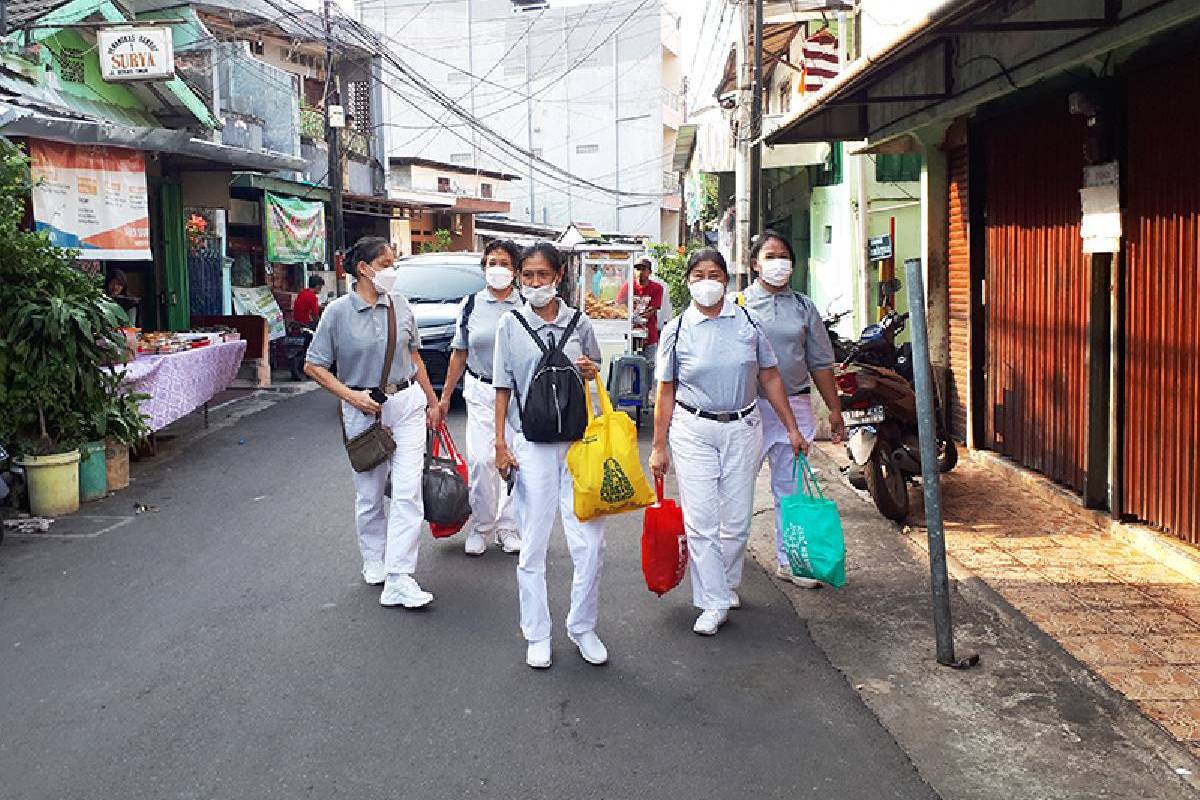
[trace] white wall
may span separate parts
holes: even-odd
[[[638,6],[638,0],[618,0],[514,14],[509,0],[440,0],[425,7],[401,0],[372,0],[358,4],[362,21],[412,48],[395,48],[413,68],[514,145],[536,152],[554,165],[601,186],[649,194],[662,193],[662,170],[669,167],[672,154],[663,152],[662,121],[663,63],[661,1],[649,3],[622,27],[613,44],[608,35]],[[660,202],[654,197],[622,197],[571,183],[563,176],[547,176],[540,167],[484,138],[451,113],[434,110],[434,103],[412,88],[400,89],[409,101],[387,93],[389,155],[407,155],[520,175],[522,181],[496,187],[496,198],[512,202],[511,217],[562,226],[573,220],[592,223],[601,229],[660,236]],[[487,80],[469,79],[466,71]]]

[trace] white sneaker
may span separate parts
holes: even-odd
[[[727,612],[724,610],[705,610],[700,614],[695,623],[693,628],[694,632],[701,635],[710,636],[716,634],[719,628],[727,620]]]
[[[546,639],[538,642],[529,642],[527,648],[526,664],[529,666],[536,669],[543,669],[551,667],[551,658],[552,652],[550,639]]]
[[[466,538],[464,549],[467,555],[476,556],[484,554],[487,549],[487,543],[484,535],[473,531]]]
[[[398,576],[388,576],[380,598],[380,605],[387,607],[403,606],[410,609],[422,607],[429,604],[434,599],[432,594],[423,590],[411,575],[403,574]]]
[[[741,606],[740,597],[737,591],[733,590],[730,590],[730,609],[739,609]]]
[[[594,631],[588,631],[580,634],[568,634],[568,638],[577,646],[583,659],[592,665],[604,665],[608,659],[608,651],[603,643]]]
[[[384,584],[386,577],[386,569],[383,561],[364,561],[362,567],[361,573],[363,581],[368,585],[373,586],[378,586]]]
[[[515,554],[520,552],[522,543],[518,532],[510,530],[501,530],[497,536],[497,542],[506,554]]]
[[[776,577],[781,580],[789,582],[801,588],[816,589],[820,589],[823,585],[821,582],[814,579],[793,575],[789,567],[785,566],[778,566],[776,573]]]

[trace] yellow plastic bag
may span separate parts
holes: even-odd
[[[653,505],[657,498],[643,471],[637,443],[637,428],[627,413],[615,411],[604,386],[596,380],[601,409],[599,417],[594,415],[590,390],[585,392],[590,420],[583,437],[569,448],[567,456],[568,467],[573,477],[575,515],[583,521],[606,515],[626,512]]]

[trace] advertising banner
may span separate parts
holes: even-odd
[[[268,326],[268,334],[269,340],[274,340],[287,334],[283,314],[270,288],[265,286],[258,287],[232,287],[234,312],[239,315],[256,315],[266,318]]]
[[[326,260],[324,207],[322,202],[279,196],[266,192],[264,206],[266,234],[266,260],[277,263],[322,263]]]
[[[77,249],[81,258],[104,260],[151,260],[147,191],[144,155],[139,151],[103,146],[85,146],[31,139],[28,144],[31,161],[32,194],[35,228],[48,234],[50,241],[59,247]]]

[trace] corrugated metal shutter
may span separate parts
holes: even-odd
[[[1127,253],[1124,319],[1125,330],[1123,511],[1194,544],[1200,544],[1200,307],[1200,159],[1195,140],[1200,125],[1200,57],[1190,56],[1130,80],[1128,92],[1128,162],[1123,179],[1127,190],[1126,241]]]
[[[985,160],[985,294],[987,325],[987,443],[992,449],[1078,492],[1083,488],[1086,468],[1087,328],[1089,309],[1089,265],[1081,251],[1079,188],[1082,182],[1084,121],[1068,114],[1066,98],[1057,99],[989,122],[986,127]]]
[[[969,153],[967,143],[950,145],[946,150],[949,183],[948,200],[948,292],[949,298],[948,321],[949,355],[948,405],[949,428],[952,436],[960,441],[967,441],[967,410],[970,399],[970,327],[971,302],[968,193],[969,189]]]

